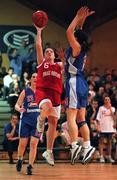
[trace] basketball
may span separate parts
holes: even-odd
[[[45,27],[47,25],[48,21],[48,16],[46,12],[39,10],[35,12],[34,12],[32,16],[32,20],[35,25],[40,28]]]

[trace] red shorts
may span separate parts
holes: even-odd
[[[49,89],[43,89],[40,88],[36,89],[36,94],[35,92],[36,97],[36,101],[38,104],[44,99],[50,99],[53,105],[53,106],[57,106],[61,104],[61,95],[57,92],[53,90]]]

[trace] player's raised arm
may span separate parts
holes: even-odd
[[[76,15],[70,24],[66,32],[68,41],[73,51],[72,54],[74,57],[78,56],[81,50],[81,47],[79,43],[74,34],[74,32],[76,28],[80,28],[82,29],[84,23],[87,17],[94,13],[94,11],[89,11],[88,7],[83,7],[78,10]]]
[[[43,56],[43,52],[42,43],[42,39],[41,35],[42,33],[42,28],[40,28],[36,27],[37,31],[36,44],[37,60],[38,65],[42,63],[44,57]]]
[[[44,27],[46,27],[46,26],[48,22],[48,16],[46,12],[39,10],[37,10],[37,11],[33,13],[32,18],[33,23],[35,27],[37,30],[36,45],[37,57],[37,61],[38,65],[42,63],[41,62],[43,61],[43,53],[42,42],[41,33]]]

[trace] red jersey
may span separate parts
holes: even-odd
[[[38,71],[37,80],[37,84],[36,88],[39,89],[37,88],[48,89],[49,89],[57,91],[60,95],[62,92],[62,75],[61,68],[58,63],[51,64],[45,61],[44,61],[37,67]]]

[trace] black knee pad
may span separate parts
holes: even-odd
[[[80,129],[83,125],[87,124],[86,121],[82,121],[78,123],[78,128]]]

